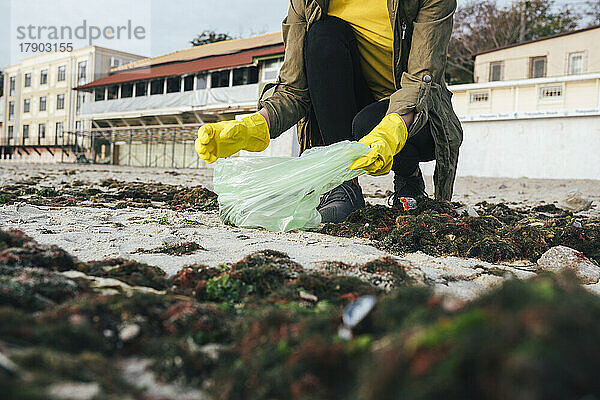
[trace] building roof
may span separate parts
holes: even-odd
[[[572,31],[557,34],[544,37],[537,39],[509,45],[501,47],[483,51],[476,53],[476,56],[494,52],[511,48],[529,44],[546,40],[554,39],[560,37],[566,36],[583,32],[591,30],[600,28],[600,25],[595,25],[589,27]]]
[[[205,57],[235,53],[245,50],[263,47],[283,44],[282,32],[275,32],[252,37],[217,42],[185,49],[159,56],[136,61],[112,69],[111,72],[117,72],[130,69],[150,66],[167,63],[187,61]]]
[[[111,85],[128,82],[194,73],[203,71],[240,66],[251,64],[256,57],[267,56],[285,53],[283,44],[278,44],[259,48],[242,51],[232,54],[214,56],[210,56],[190,61],[176,62],[153,66],[125,70],[74,88],[78,90],[90,89],[95,87]]]

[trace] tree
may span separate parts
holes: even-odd
[[[189,42],[194,46],[198,46],[221,41],[230,40],[234,38],[226,33],[217,33],[214,31],[206,30],[199,34],[192,40]]]
[[[600,0],[591,0],[586,3],[587,7],[587,9],[585,12],[586,18],[587,16],[590,20],[590,25],[596,25],[600,24]]]
[[[480,52],[539,38],[576,29],[580,20],[580,16],[567,7],[563,7],[559,10],[554,10],[554,0],[536,0],[515,2],[506,7],[499,7],[495,0],[472,1],[458,8],[456,13],[454,30],[450,41],[446,79],[451,83],[466,83],[473,82],[473,69],[475,56]]]
[[[513,4],[511,8],[510,13],[524,16],[525,21],[523,26],[524,34],[523,40],[525,41],[538,39],[543,37],[570,31],[577,29],[581,20],[581,15],[567,6],[561,6],[559,10],[554,10],[555,0],[548,1],[534,0],[532,1],[523,1]]]

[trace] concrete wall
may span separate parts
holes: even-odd
[[[600,179],[600,116],[583,116],[579,117],[463,122],[464,139],[460,154],[458,172],[458,176],[504,177],[516,178],[520,177],[562,179]],[[434,163],[428,163],[422,167],[425,174],[432,174]]]

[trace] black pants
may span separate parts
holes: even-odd
[[[375,101],[360,68],[360,57],[356,38],[350,25],[337,17],[327,17],[311,25],[305,40],[304,54],[305,68],[312,107],[312,120],[316,121],[312,133],[320,134],[323,144],[328,145],[345,140],[358,140],[370,132],[382,119],[386,114],[390,100]],[[427,123],[424,128],[408,139],[404,147],[394,158],[392,170],[400,176],[409,176],[415,172],[420,162],[435,160],[434,141]]]

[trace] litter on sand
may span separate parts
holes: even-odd
[[[214,172],[214,189],[218,196],[220,216],[223,222],[240,227],[259,227],[273,231],[284,232],[296,229],[308,229],[316,227],[321,223],[321,217],[316,209],[321,195],[346,181],[364,174],[362,170],[348,170],[351,163],[369,151],[369,147],[356,142],[344,141],[329,146],[312,148],[306,151],[299,157],[243,157],[218,160]]]

